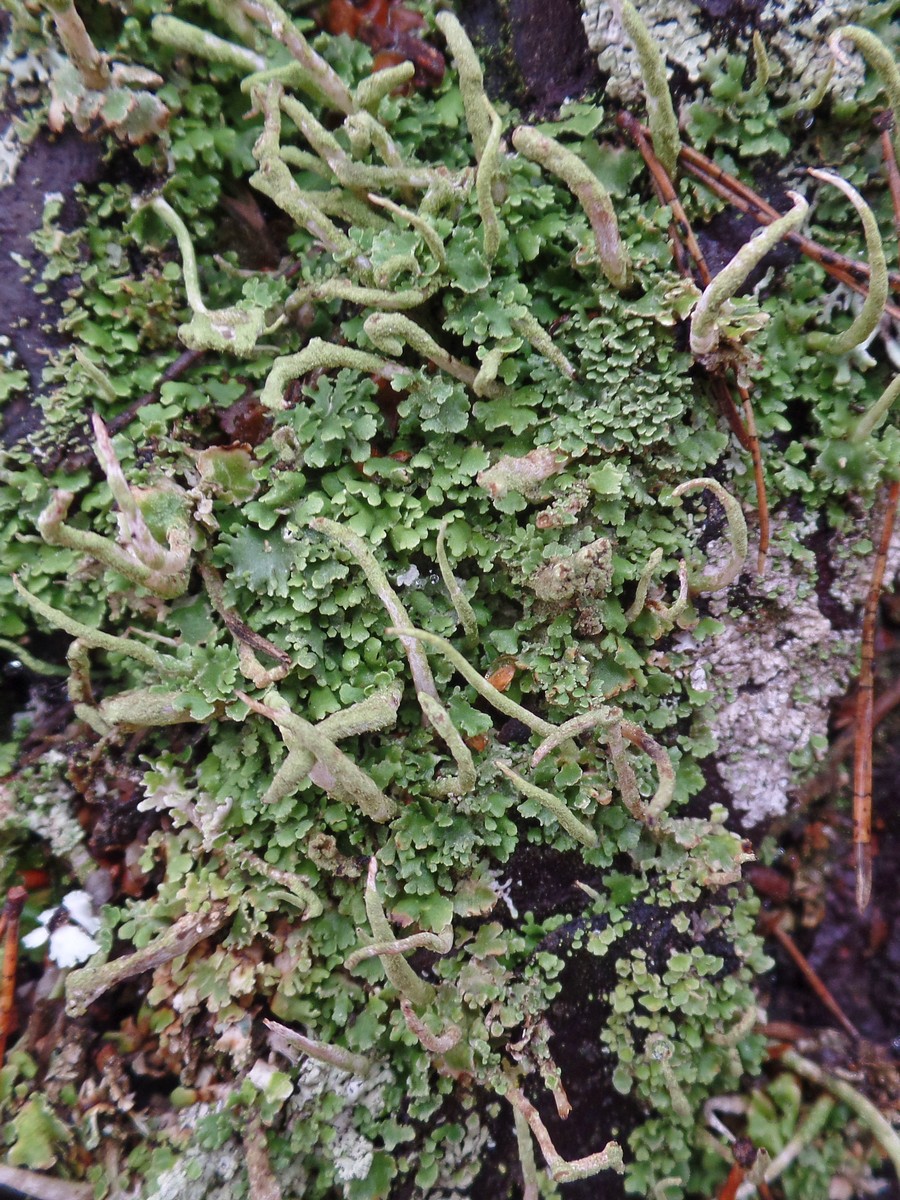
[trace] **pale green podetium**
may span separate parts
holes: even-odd
[[[794,206],[789,212],[755,234],[722,269],[704,290],[691,318],[690,343],[692,353],[700,358],[716,351],[721,335],[720,323],[727,313],[726,305],[742,286],[750,273],[786,234],[799,228],[808,212],[808,203],[798,193],[788,191]]]
[[[669,176],[674,178],[681,146],[678,123],[669,90],[664,57],[639,12],[629,0],[613,0],[623,26],[635,48],[644,85],[650,131],[655,153]]]
[[[740,503],[716,479],[700,478],[681,483],[672,493],[676,500],[693,491],[706,490],[713,492],[725,511],[731,545],[731,555],[727,563],[718,571],[705,575],[692,570],[689,574],[690,589],[693,594],[718,591],[736,580],[744,566],[748,550],[748,534],[746,522]]]
[[[620,234],[610,195],[590,169],[576,154],[552,138],[529,126],[520,126],[512,133],[512,141],[516,150],[562,180],[579,201],[590,223],[594,236],[597,259],[602,270],[611,284],[621,291],[629,287],[631,280],[631,261]]]
[[[839,43],[846,40],[852,43],[879,77],[887,94],[888,102],[894,117],[894,150],[900,157],[900,129],[897,124],[900,119],[900,69],[892,53],[876,34],[859,25],[844,25],[833,31],[829,38],[829,45],[834,56],[838,61],[846,63],[847,58]]]
[[[860,311],[849,327],[840,334],[833,335],[817,331],[809,335],[808,341],[811,348],[834,354],[847,353],[865,342],[876,330],[883,316],[889,289],[888,271],[882,240],[874,214],[859,192],[846,181],[832,172],[809,168],[808,174],[839,189],[851,202],[862,220],[865,235],[870,272],[868,291]]]
[[[234,354],[240,357],[249,357],[254,353],[258,339],[265,330],[265,309],[255,305],[238,305],[216,310],[207,309],[201,294],[195,253],[189,233],[182,219],[161,196],[156,196],[149,206],[175,234],[183,262],[183,272],[188,303],[193,312],[192,320],[178,328],[179,338],[188,349]]]

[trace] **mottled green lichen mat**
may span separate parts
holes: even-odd
[[[425,35],[448,55],[442,83],[413,90],[411,63],[373,73],[370,50],[268,0],[85,7],[86,28],[68,0],[6,2],[14,21],[4,61],[21,103],[20,148],[46,124],[100,138],[108,160],[74,227],[61,224],[63,197],[47,194],[31,281],[66,340],[37,379],[10,356],[1,395],[41,410],[40,427],[2,453],[0,633],[31,673],[49,672],[2,748],[2,883],[49,861],[50,885],[28,902],[23,927],[33,1009],[55,1036],[25,1017],[0,1074],[0,1137],[10,1166],[92,1186],[95,1196],[303,1198],[583,1196],[712,1197],[729,1171],[703,1115],[707,1100],[741,1092],[774,1155],[800,1124],[800,1086],[789,1072],[767,1093],[754,980],[768,966],[740,869],[750,854],[723,805],[700,796],[708,755],[741,753],[741,735],[716,746],[715,719],[727,703],[701,665],[735,613],[769,610],[756,573],[760,529],[753,463],[716,404],[717,380],[750,389],[773,528],[769,570],[800,577],[800,600],[816,591],[810,532],[818,520],[864,555],[865,512],[898,463],[885,241],[893,219],[870,117],[883,100],[900,103],[889,6],[872,6],[863,30],[841,10],[823,34],[860,77],[850,93],[825,70],[801,96],[786,52],[707,53],[674,110],[663,47],[628,0],[615,9],[641,85],[634,104],[696,230],[714,229],[728,206],[678,171],[682,138],[751,183],[763,178],[781,216],[753,239],[747,227],[720,240],[708,287],[675,267],[665,209],[603,96],[565,105],[557,121],[532,124],[485,91],[478,54],[452,12],[426,13]],[[806,1132],[817,1151],[782,1168],[788,1200],[820,1200],[842,1155],[849,1110],[833,1103]],[[798,230],[870,266],[871,285],[858,297],[787,247]],[[815,748],[800,744],[793,765],[809,766]]]

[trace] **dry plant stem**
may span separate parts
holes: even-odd
[[[859,1032],[842,1010],[827,986],[797,946],[793,939],[781,926],[781,917],[771,925],[771,933],[794,961],[817,996],[850,1036],[857,1041],[861,1040]]]
[[[823,798],[838,786],[837,775],[839,766],[853,751],[855,739],[855,728],[852,724],[835,739],[817,773],[797,790],[793,798],[794,804],[800,806],[806,806]],[[873,729],[879,725],[890,712],[900,705],[900,679],[876,699],[873,706]]]
[[[640,122],[630,113],[624,111],[617,114],[616,122],[634,141],[648,168],[660,203],[671,209],[673,221],[670,227],[670,235],[675,245],[682,239],[696,266],[701,285],[706,288],[712,278],[701,249],[694,234],[686,213],[676,192],[670,175],[654,152]]]
[[[0,1066],[4,1063],[6,1047],[13,1015],[15,1000],[15,982],[18,959],[19,927],[21,913],[28,896],[26,888],[15,886],[8,891],[0,922],[3,940],[3,964],[0,976]]]
[[[268,1151],[266,1129],[259,1116],[252,1116],[243,1135],[244,1155],[248,1178],[250,1200],[282,1200],[283,1193],[273,1171]]]
[[[270,1032],[270,1045],[278,1052],[292,1058],[286,1051],[287,1047],[294,1048],[310,1057],[356,1076],[363,1077],[369,1074],[374,1065],[373,1061],[365,1056],[335,1045],[323,1042],[301,1034],[278,1022],[270,1019],[264,1019],[263,1023]]]
[[[18,1194],[27,1200],[94,1200],[94,1187],[89,1184],[57,1179],[45,1174],[0,1164],[0,1189]]]
[[[856,700],[853,783],[853,834],[856,880],[856,904],[861,913],[867,908],[871,897],[872,875],[871,823],[872,815],[872,759],[874,680],[874,642],[879,603],[883,584],[887,554],[893,531],[900,492],[900,481],[889,486],[879,543],[863,617],[860,673]]]
[[[716,1200],[736,1200],[738,1189],[744,1180],[746,1172],[738,1163],[732,1163],[729,1173],[723,1185],[717,1194]]]
[[[900,1138],[891,1124],[871,1102],[848,1083],[826,1072],[816,1064],[799,1055],[794,1049],[788,1049],[779,1060],[790,1069],[828,1091],[853,1111],[877,1141],[890,1159],[895,1171],[900,1179]]]
[[[562,1183],[588,1178],[604,1170],[611,1169],[622,1173],[622,1150],[615,1141],[610,1141],[602,1151],[577,1160],[567,1161],[558,1152],[537,1110],[527,1099],[520,1087],[510,1083],[504,1095],[514,1109],[521,1113],[539,1145],[553,1180]]]
[[[233,910],[229,901],[212,901],[205,912],[185,914],[143,948],[121,958],[95,966],[90,965],[72,972],[66,980],[66,1011],[69,1016],[75,1018],[83,1015],[92,1003],[107,991],[135,976],[154,969],[188,952],[197,944],[217,932],[229,921]]]
[[[80,74],[83,83],[89,90],[104,91],[110,83],[110,72],[105,60],[96,48],[72,0],[44,0],[45,5],[51,11],[56,29],[67,55]]]
[[[751,441],[739,411],[734,401],[729,384],[725,376],[720,373],[712,373],[709,377],[712,393],[725,416],[734,435],[745,450],[751,451]]]
[[[750,452],[754,470],[754,478],[757,501],[757,513],[759,525],[759,538],[757,560],[757,573],[761,578],[765,573],[767,555],[770,543],[770,527],[769,510],[762,456],[749,389],[738,383],[737,389],[742,401],[744,413],[744,424],[747,431]]]

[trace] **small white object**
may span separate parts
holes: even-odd
[[[86,961],[101,948],[91,935],[97,933],[102,923],[94,911],[92,899],[86,891],[77,890],[64,896],[61,907],[71,919],[51,932],[48,927],[59,911],[56,907],[45,910],[38,916],[39,926],[21,940],[25,949],[33,949],[49,943],[49,957],[60,968],[70,968]]]
[[[396,577],[396,582],[398,586],[405,587],[411,586],[416,583],[420,576],[419,568],[414,564],[411,564],[407,570]]]

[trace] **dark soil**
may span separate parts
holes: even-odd
[[[577,99],[600,88],[601,77],[582,27],[579,0],[505,0],[461,0],[457,7],[459,15],[476,44],[485,64],[485,80],[489,92],[508,101],[530,118],[545,118],[555,113],[566,99]]]
[[[56,137],[42,133],[33,141],[18,168],[14,184],[4,189],[0,206],[0,244],[5,265],[0,274],[0,334],[8,337],[22,369],[27,370],[32,390],[39,389],[42,371],[50,355],[64,346],[68,337],[60,332],[61,304],[67,293],[62,283],[51,284],[47,295],[35,295],[34,287],[44,263],[31,242],[31,235],[40,227],[46,195],[59,192],[65,199],[59,225],[65,230],[75,229],[79,222],[79,207],[73,194],[77,183],[93,186],[102,176],[101,151],[98,145],[85,141],[76,131],[69,129]],[[0,427],[0,440],[7,445],[15,444],[39,425],[39,411],[25,393],[20,393],[7,405]],[[33,264],[30,273],[9,261],[14,253]]]

